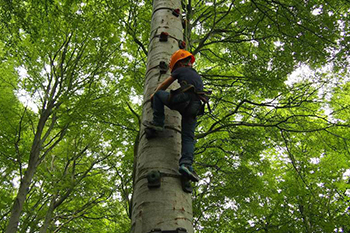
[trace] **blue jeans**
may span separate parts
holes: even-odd
[[[182,142],[181,157],[179,161],[180,165],[184,164],[188,165],[192,165],[193,161],[194,153],[194,147],[195,143],[194,134],[197,121],[196,117],[201,107],[201,102],[198,100],[192,100],[187,108],[181,113],[182,117],[181,127],[182,125],[181,137],[182,135]],[[169,92],[164,91],[160,90],[154,94],[153,101],[153,123],[163,127],[165,118],[164,111],[164,106],[170,107],[169,102]],[[188,99],[192,98],[192,93],[185,93]]]

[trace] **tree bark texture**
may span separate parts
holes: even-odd
[[[51,109],[49,110],[45,110],[41,116],[34,139],[31,150],[29,160],[28,167],[21,181],[19,189],[11,210],[11,215],[5,233],[13,233],[17,232],[18,225],[19,223],[20,217],[27,194],[38,165],[42,145],[42,141],[41,137],[44,129],[45,124],[47,120],[50,115]]]
[[[52,198],[51,199],[49,207],[46,213],[45,219],[39,231],[39,233],[46,233],[50,224],[52,220],[53,213],[56,207],[56,202],[57,194],[54,194]]]
[[[137,155],[135,159],[135,177],[133,198],[132,205],[132,233],[147,233],[154,229],[161,229],[162,231],[175,230],[178,228],[184,228],[191,233],[193,232],[192,220],[193,219],[191,194],[187,193],[182,190],[180,175],[178,172],[178,162],[181,151],[181,115],[177,112],[169,109],[165,106],[165,130],[156,137],[149,140],[146,139],[144,131],[144,125],[141,123],[140,135]],[[144,94],[142,122],[151,121],[153,116],[153,111],[151,107],[150,96],[161,82],[170,75],[170,70],[165,74],[161,74],[158,66],[161,61],[168,63],[173,52],[179,50],[178,40],[184,40],[183,36],[182,17],[173,15],[171,9],[181,9],[181,0],[153,0],[153,15],[151,25],[151,31]],[[161,178],[161,186],[158,188],[148,188],[148,182],[146,176],[151,171],[159,171],[164,174]],[[160,42],[157,36],[166,31],[170,36],[166,42]],[[170,89],[177,88],[179,84],[175,83],[170,86]]]

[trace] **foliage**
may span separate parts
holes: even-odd
[[[197,232],[348,232],[350,191],[349,180],[349,76],[348,72],[349,52],[349,1],[307,1],[268,1],[264,0],[230,1],[188,0],[183,2],[184,17],[187,18],[186,38],[188,49],[196,55],[196,69],[201,73],[207,88],[213,90],[211,101],[212,112],[198,118],[195,170],[203,179],[196,187],[194,194],[194,222]],[[10,217],[12,203],[18,192],[18,187],[28,168],[31,150],[40,120],[52,102],[51,111],[43,128],[43,143],[37,168],[29,188],[20,219],[19,232],[128,232],[130,223],[128,217],[129,203],[132,191],[133,146],[138,133],[147,51],[152,13],[151,1],[67,1],[63,0],[39,1],[5,1],[0,4],[0,87],[0,169],[1,173],[0,206],[0,229],[4,231]],[[295,75],[306,67],[309,73]],[[32,101],[25,103],[21,95]]]

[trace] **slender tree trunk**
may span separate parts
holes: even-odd
[[[41,150],[42,145],[42,141],[41,137],[44,129],[45,124],[51,113],[51,109],[43,111],[43,112],[39,121],[37,129],[32,146],[29,159],[28,167],[21,181],[19,189],[11,210],[11,214],[9,222],[6,229],[5,233],[15,233],[17,230],[20,217],[27,194],[34,175],[36,171],[39,162],[39,158]]]
[[[42,226],[41,227],[39,231],[39,233],[46,233],[49,226],[52,220],[53,213],[56,207],[56,200],[58,195],[56,192],[52,197],[51,199],[49,208],[46,213],[45,219]]]
[[[178,112],[172,111],[166,108],[165,113],[166,117],[165,124],[165,129],[158,137],[148,140],[146,139],[143,124],[141,127],[138,149],[135,167],[135,174],[133,199],[132,208],[132,233],[147,233],[154,229],[169,230],[175,230],[178,228],[184,228],[191,233],[193,232],[192,220],[193,216],[192,211],[192,203],[191,194],[187,193],[182,190],[181,181],[178,171],[178,162],[181,150],[181,116]],[[172,14],[172,9],[181,9],[181,0],[153,0],[153,15],[151,25],[151,33],[145,84],[142,122],[152,120],[152,110],[149,98],[156,88],[158,84],[170,75],[169,69],[167,74],[161,74],[158,66],[161,61],[168,63],[173,52],[179,50],[178,40],[183,40],[183,32],[181,15],[178,17]],[[161,186],[158,188],[148,188],[148,181],[146,177],[149,172],[155,170],[167,175],[161,176]],[[167,32],[170,36],[167,42],[160,42],[158,36],[162,32]],[[173,84],[171,88],[179,87]]]
[[[33,177],[36,170],[36,166],[32,163],[33,164],[29,164],[27,171],[25,173],[20,185],[17,196],[13,204],[11,212],[11,216],[7,227],[5,232],[8,233],[14,233],[17,231],[20,215],[22,211],[24,202],[25,202],[27,193],[28,193],[31,182]]]

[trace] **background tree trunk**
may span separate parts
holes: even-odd
[[[39,121],[37,129],[34,140],[32,146],[29,160],[28,167],[22,179],[21,180],[19,189],[16,197],[13,204],[11,212],[11,216],[7,227],[5,233],[15,233],[17,230],[23,206],[33,178],[39,164],[39,158],[43,141],[41,137],[44,129],[45,124],[49,117],[52,109],[51,108],[44,110]]]
[[[185,229],[189,232],[193,233],[192,218],[193,219],[191,194],[186,193],[182,190],[180,177],[178,171],[178,164],[181,148],[181,116],[178,112],[172,111],[166,108],[165,130],[156,138],[147,140],[144,131],[144,127],[141,123],[140,143],[139,143],[137,156],[135,159],[135,178],[132,208],[132,233],[146,233],[156,228],[163,230],[174,230],[180,227]],[[152,120],[152,110],[149,97],[154,91],[159,83],[170,75],[169,69],[167,74],[161,74],[158,66],[161,61],[168,63],[173,52],[179,49],[178,40],[183,40],[182,18],[174,16],[171,9],[181,9],[181,0],[153,0],[153,15],[151,25],[151,32],[144,92],[144,101],[142,122]],[[153,170],[157,170],[162,173],[174,175],[172,176],[162,176],[160,188],[149,189],[146,175]],[[158,36],[162,32],[168,32],[170,36],[167,42],[160,42]],[[169,88],[176,88],[178,84],[174,84]]]
[[[41,227],[39,233],[46,233],[49,226],[52,220],[53,213],[56,207],[56,203],[57,193],[56,193],[52,196],[49,207],[46,213],[45,219],[42,226]]]

